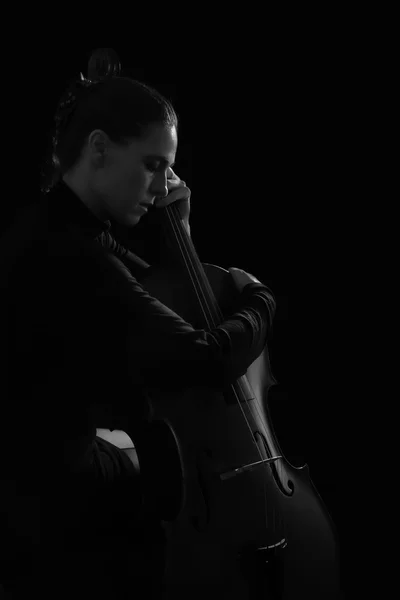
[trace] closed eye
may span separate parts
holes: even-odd
[[[154,163],[145,163],[145,167],[148,171],[153,172],[155,172],[159,170],[161,166],[162,165],[158,162]]]
[[[143,161],[146,169],[150,172],[162,171],[174,166],[175,162],[170,163],[165,157],[157,155],[149,155],[145,157]]]

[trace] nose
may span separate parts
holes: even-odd
[[[160,198],[164,198],[168,195],[167,178],[166,174],[158,173],[154,179],[151,186],[151,194]]]

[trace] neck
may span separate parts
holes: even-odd
[[[87,178],[82,176],[78,171],[66,173],[62,178],[64,182],[80,199],[91,212],[99,219],[104,222],[107,221],[107,217],[103,214],[98,204],[97,197],[92,192],[87,182]]]

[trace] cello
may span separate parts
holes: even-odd
[[[146,388],[152,411],[150,420],[135,424],[126,414],[119,422],[134,442],[141,470],[145,502],[163,519],[167,533],[167,561],[164,582],[164,599],[169,600],[200,600],[207,596],[233,600],[337,600],[341,599],[337,533],[329,515],[310,478],[307,465],[295,467],[284,457],[274,432],[268,409],[268,390],[276,383],[271,372],[268,350],[267,345],[243,376],[222,389],[194,388],[163,389],[162,382],[155,382]],[[149,267],[140,282],[146,290],[196,328],[213,330],[228,317],[238,293],[228,270],[201,261],[183,223],[176,203],[155,211],[162,224],[169,253],[168,265]],[[90,58],[88,78],[119,74],[119,60],[113,52],[101,49]]]

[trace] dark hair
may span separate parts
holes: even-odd
[[[154,89],[145,84],[127,77],[108,77],[95,82],[82,77],[72,82],[59,101],[54,119],[55,123],[50,142],[51,147],[42,173],[43,179],[42,192],[49,191],[79,159],[86,138],[95,129],[102,129],[114,143],[127,144],[133,138],[139,138],[145,135],[149,127],[155,124],[178,128],[178,119],[175,111],[170,102]]]

